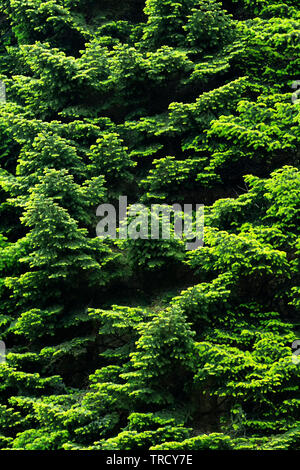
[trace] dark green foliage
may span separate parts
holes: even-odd
[[[223,0],[135,0],[100,2],[93,0],[3,0],[0,9],[0,78],[6,86],[7,102],[0,102],[0,338],[7,346],[6,362],[0,365],[0,449],[37,450],[206,450],[300,450],[299,364],[292,355],[292,344],[299,336],[299,211],[300,207],[299,138],[299,4],[294,0]],[[128,203],[156,204],[205,204],[204,247],[188,252],[172,231],[170,240],[113,240],[96,238],[96,207],[102,203],[117,203],[120,195],[128,195]]]

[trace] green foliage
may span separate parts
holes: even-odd
[[[198,8],[192,8],[191,13],[188,17],[188,21],[184,29],[187,34],[187,40],[190,45],[197,48],[197,52],[202,50],[207,51],[215,50],[233,38],[233,24],[230,17],[222,8],[222,4],[215,1],[207,0],[203,0],[199,2]]]
[[[299,191],[299,4],[294,0],[231,0],[220,2],[213,0],[135,0],[100,2],[93,0],[3,0],[0,7],[0,78],[6,86],[7,101],[0,104],[0,340],[6,342],[6,362],[0,364],[0,449],[36,450],[299,450],[300,437],[299,365],[292,354],[292,344],[299,336]],[[96,208],[102,203],[114,203],[127,194],[128,204],[141,203],[147,207],[146,220],[150,219],[151,204],[205,204],[204,248],[185,250],[186,237],[178,239],[172,215],[170,239],[151,239],[136,222],[135,239],[119,240],[96,238]],[[158,214],[155,220],[161,230],[168,215]]]

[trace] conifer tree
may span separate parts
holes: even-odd
[[[295,347],[299,334],[299,131],[299,6],[297,0],[177,0],[135,0],[100,2],[93,0],[2,0],[0,8],[0,81],[6,89],[6,99],[0,102],[0,336],[6,347],[5,361],[0,361],[0,449],[35,450],[300,450],[299,357]],[[127,195],[129,203],[143,203],[150,213],[151,204],[205,204],[204,247],[185,251],[184,240],[153,240],[149,239],[119,240],[97,238],[96,208],[103,203],[117,204],[119,196]]]

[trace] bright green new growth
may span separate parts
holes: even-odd
[[[0,449],[45,450],[206,450],[289,450],[300,449],[300,363],[292,352],[292,344],[299,336],[299,243],[300,174],[299,169],[300,115],[296,91],[300,77],[300,14],[297,0],[223,0],[135,0],[100,2],[93,0],[2,0],[0,11],[0,79],[6,84],[7,102],[0,105],[0,338],[7,347],[6,363],[0,365]],[[205,204],[205,247],[186,252],[181,240],[103,240],[96,237],[96,208],[103,203],[117,204],[120,195],[127,195],[130,203]]]

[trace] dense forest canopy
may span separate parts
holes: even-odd
[[[244,449],[300,449],[299,362],[291,347],[299,336],[299,224],[300,60],[300,11],[295,0],[109,0],[0,0],[0,79],[5,86],[7,98],[0,103],[0,339],[6,347],[6,360],[0,364],[0,448],[29,450]],[[96,237],[96,208],[104,202],[117,206],[119,197],[127,195],[129,203],[201,204],[205,206],[204,247],[187,251],[182,240],[113,239]]]

